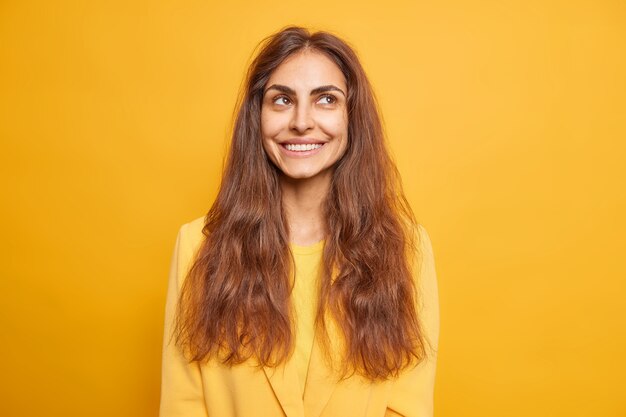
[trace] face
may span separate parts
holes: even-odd
[[[335,164],[346,151],[348,139],[347,90],[345,78],[338,66],[322,53],[311,51],[304,51],[290,57],[281,64],[271,75],[266,85],[262,104],[261,125],[263,146],[268,156],[287,178],[298,180],[317,178],[330,179]]]

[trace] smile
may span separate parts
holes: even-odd
[[[282,152],[286,155],[290,157],[306,157],[314,155],[320,151],[324,147],[325,143],[307,144],[291,144],[281,143],[280,146]]]
[[[322,147],[322,144],[284,144],[285,148],[291,151],[307,151],[315,149]]]

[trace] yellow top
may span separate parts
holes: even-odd
[[[318,281],[324,244],[323,240],[312,245],[306,246],[297,245],[293,243],[289,244],[294,257],[295,269],[295,279],[292,299],[296,314],[296,334],[294,358],[297,364],[300,388],[304,396],[305,384],[314,335],[314,324],[317,305]]]
[[[203,239],[202,229],[204,217],[182,225],[178,234],[171,264],[165,311],[160,417],[335,417],[340,416],[363,417],[432,417],[436,362],[439,328],[438,291],[432,249],[428,235],[423,227],[418,227],[421,261],[416,267],[415,281],[420,295],[416,308],[433,352],[417,366],[406,370],[397,378],[375,383],[356,375],[340,381],[335,371],[329,368],[312,327],[315,305],[306,301],[315,300],[315,270],[321,256],[322,241],[306,248],[291,244],[297,275],[293,296],[297,303],[296,352],[289,360],[275,368],[259,367],[255,358],[231,368],[212,360],[207,363],[188,362],[170,338],[180,289],[188,270]],[[335,358],[342,353],[332,342],[341,339],[337,329],[329,326],[330,354]]]

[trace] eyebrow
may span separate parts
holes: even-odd
[[[330,91],[337,91],[341,93],[346,97],[345,92],[336,86],[332,85],[324,85],[311,90],[310,94],[311,96],[325,92]],[[265,90],[264,95],[270,90],[273,89],[285,93],[285,94],[296,95],[296,92],[291,88],[284,85],[277,84],[273,84]]]

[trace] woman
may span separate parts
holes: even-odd
[[[249,69],[236,120],[220,191],[208,215],[181,226],[174,253],[167,298],[162,377],[161,416],[273,417],[364,416],[431,416],[438,335],[438,304],[434,262],[428,235],[417,223],[403,195],[397,172],[386,150],[380,118],[370,84],[353,50],[336,36],[321,31],[313,34],[299,27],[287,27],[266,40]]]

